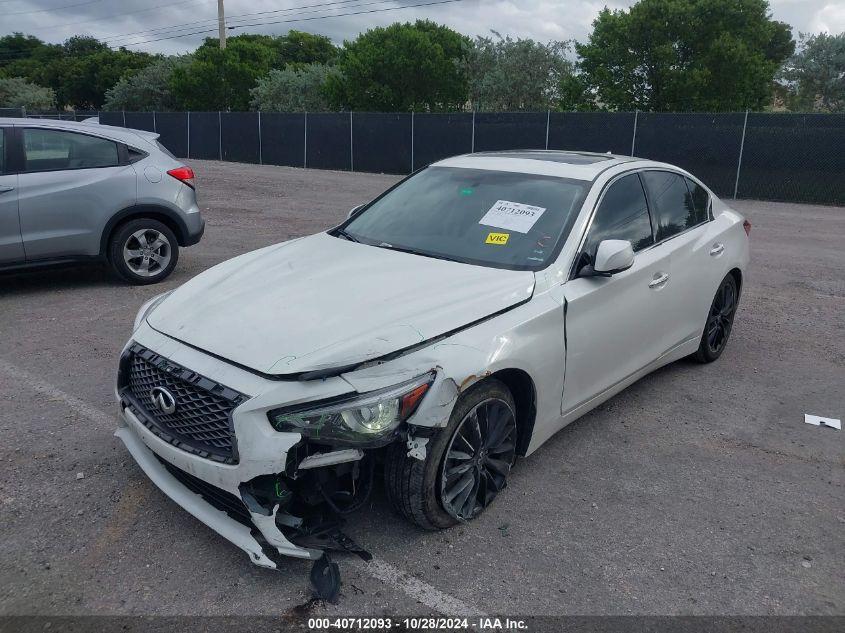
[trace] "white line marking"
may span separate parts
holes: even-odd
[[[71,395],[30,373],[0,358],[0,372],[21,383],[23,387],[28,388],[53,400],[62,402],[75,412],[100,425],[110,427],[115,425],[116,417],[105,413],[89,405],[85,402]]]
[[[453,597],[383,560],[374,559],[368,562],[358,559],[350,559],[348,563],[351,567],[404,593],[411,598],[438,612],[448,616],[485,616],[484,612]],[[116,416],[109,415],[36,376],[0,358],[0,375],[4,375],[20,383],[23,387],[63,403],[74,412],[98,424],[108,428],[116,424]]]
[[[358,559],[349,561],[349,564],[358,570],[372,577],[400,590],[410,597],[432,609],[448,616],[485,616],[484,612],[440,591],[434,587],[404,571],[382,560],[374,559],[368,562]]]

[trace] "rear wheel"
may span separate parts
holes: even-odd
[[[166,278],[177,264],[179,252],[176,237],[168,227],[159,221],[149,218],[132,219],[121,226],[112,235],[109,245],[109,259],[114,270],[122,278],[135,285],[144,285],[156,283]]]
[[[464,394],[455,406],[448,426],[427,444],[425,461],[410,457],[403,442],[389,447],[386,469],[388,495],[395,508],[409,520],[426,529],[440,529],[471,520],[481,514],[507,484],[507,477],[515,459],[517,432],[514,400],[507,387],[498,380],[489,379]]]
[[[738,306],[738,293],[736,281],[732,274],[728,274],[723,280],[712,302],[705,327],[700,342],[699,348],[694,356],[700,362],[705,363],[712,362],[719,358],[726,346],[732,329],[733,320]]]

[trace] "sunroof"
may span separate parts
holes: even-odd
[[[477,156],[490,156],[519,159],[536,160],[577,165],[581,165],[592,164],[613,159],[615,157],[608,155],[584,154],[572,152],[538,151],[502,151],[498,152],[483,152],[474,154]]]

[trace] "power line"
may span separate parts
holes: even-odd
[[[257,26],[264,26],[276,24],[300,22],[307,21],[365,14],[369,14],[420,7],[434,6],[465,1],[463,0],[438,0],[430,2],[390,7],[360,11],[316,16],[305,18],[300,18],[240,24],[235,26],[229,27],[230,29]],[[126,45],[129,46],[137,46],[143,44],[173,39],[212,32],[217,28],[211,28],[178,35],[146,40]],[[381,0],[382,3],[389,0]]]
[[[94,22],[101,22],[112,18],[138,14],[156,10],[163,8],[171,8],[175,6],[188,6],[200,4],[207,4],[215,0],[194,0],[187,2],[182,2],[178,5],[174,5],[173,2],[157,5],[143,9],[115,14],[111,14],[97,18],[44,27],[36,27],[36,31],[41,31],[61,29],[72,26]],[[31,56],[31,51],[9,51],[4,53],[0,53],[0,60],[8,60],[18,58],[25,58]],[[104,43],[108,43],[109,38],[106,38],[97,40]],[[1,2],[18,1],[16,0],[0,0]],[[46,45],[55,45],[48,42],[45,42]]]
[[[359,11],[353,11],[300,18],[296,17],[283,20],[277,20],[235,24],[228,27],[229,30],[254,26],[263,26],[276,24],[302,22],[315,20],[375,13],[420,7],[432,6],[460,2],[464,0],[434,0],[434,1]],[[121,44],[113,43],[108,45],[111,49],[129,46],[137,46],[143,44],[214,32],[217,26],[176,34],[170,34],[137,42]],[[307,7],[301,6],[286,9],[245,14],[236,17],[250,17],[254,15],[263,15]],[[32,53],[21,51],[22,52],[0,55],[0,59],[11,59],[15,57],[26,57]],[[317,6],[327,6],[353,2],[360,2],[360,0],[341,0],[321,5],[305,5],[310,7]],[[373,2],[359,4],[354,8],[383,3],[394,0],[377,0]],[[304,12],[298,15],[317,13],[327,10],[323,8],[319,10]],[[145,30],[138,33],[145,33]]]
[[[206,4],[215,0],[196,0],[189,2],[180,2],[177,6],[172,2],[170,2],[138,10],[107,15],[96,18],[74,22],[66,23],[44,27],[36,27],[37,30],[42,31],[61,29],[72,26],[94,22],[99,22],[113,18],[147,12],[162,8],[167,8],[189,6],[199,4]],[[7,1],[16,1],[14,0],[0,0],[0,2]]]
[[[199,24],[216,22],[216,18],[210,18],[208,19],[138,31],[111,36],[103,38],[99,41],[107,42],[115,40],[120,40],[134,36],[150,36],[156,34],[164,34],[169,31],[174,32],[181,30],[187,30],[199,28]],[[232,15],[228,16],[227,20],[230,24],[239,19],[255,16],[295,11],[317,7],[325,9],[334,5],[341,5],[360,2],[363,0],[337,0],[332,2],[295,6],[282,9],[272,10],[250,13]],[[382,0],[383,3],[392,0]]]
[[[431,6],[461,2],[465,0],[439,0],[435,1],[408,5],[403,5],[370,10],[336,14],[325,16],[317,16],[309,18],[271,21],[242,24],[237,25],[237,28],[244,28],[254,26],[260,26],[303,21],[307,21],[325,18],[349,16],[354,15],[378,13],[387,11],[407,9],[410,8]],[[374,2],[369,4],[378,4]]]
[[[214,19],[202,20],[207,24],[201,27],[196,22],[177,25],[117,36],[103,40],[111,46],[133,46],[200,34],[211,33],[217,30]],[[316,13],[321,14],[334,5],[343,5],[356,4],[345,7],[335,7],[335,9],[352,8],[382,4],[396,0],[378,0],[363,3],[359,0],[337,0],[333,2],[296,6],[283,9],[241,14],[230,16],[227,20],[229,24],[228,30],[253,25],[243,23],[246,18],[263,15],[276,14],[283,12],[298,11],[292,15],[306,15]],[[358,11],[349,13],[318,15],[308,18],[300,18],[266,22],[268,24],[303,21],[349,15],[357,15]],[[385,7],[374,12],[392,10],[426,5],[403,5],[394,7]],[[145,37],[148,32],[151,37],[137,42],[130,41],[134,35]],[[299,11],[299,9],[321,7],[312,11]],[[449,0],[454,3],[461,0]],[[435,2],[431,4],[440,4],[444,2]],[[160,31],[155,34],[151,31]],[[115,40],[127,40],[119,42]],[[368,13],[375,11],[364,11]]]
[[[66,9],[88,5],[101,2],[104,0],[86,0],[86,1],[62,6],[36,10],[32,10],[20,12],[8,13],[4,14],[4,17],[7,17],[19,15],[25,15],[39,13],[47,13],[55,11],[60,11]]]

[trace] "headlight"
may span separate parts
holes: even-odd
[[[172,290],[156,296],[144,303],[139,310],[136,315],[133,327],[133,334],[140,327],[146,317],[150,315],[157,306],[173,292]]]
[[[278,409],[268,412],[268,417],[275,430],[298,432],[311,439],[350,444],[379,444],[390,438],[397,427],[411,416],[434,380],[436,373],[432,372],[413,380],[389,388],[316,405],[312,403],[301,406]]]

